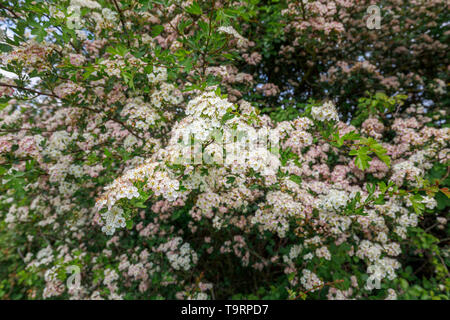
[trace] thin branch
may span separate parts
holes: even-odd
[[[9,13],[13,15],[14,18],[19,19],[20,19],[20,16],[16,14],[13,10],[1,4],[0,5],[0,9],[4,9],[9,12]]]
[[[127,38],[128,47],[131,47],[130,41],[129,34],[127,30],[123,14],[116,0],[112,0],[115,6],[117,11],[118,11],[120,20],[123,28],[123,30],[126,34]]]
[[[15,85],[12,85],[0,82],[0,86],[15,88],[15,89],[27,91],[40,95],[51,96],[51,97],[60,98],[56,95],[51,93],[46,93],[39,91],[38,91],[34,89],[27,88]]]

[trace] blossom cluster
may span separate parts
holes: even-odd
[[[347,0],[309,1],[302,6],[297,1],[265,2],[256,6],[238,2],[198,2],[170,0],[163,4],[157,2],[73,0],[55,3],[20,1],[12,11],[0,7],[1,20],[8,29],[6,42],[1,46],[1,68],[14,75],[0,76],[0,250],[0,298],[127,299],[190,299],[267,298],[358,299],[435,298],[448,299],[448,169],[450,158],[450,132],[446,104],[447,62],[442,0],[398,6],[398,1],[386,1],[381,32],[365,31],[363,15],[370,0],[355,4]],[[70,270],[79,270],[80,283],[69,285]],[[23,20],[37,22],[22,30]]]

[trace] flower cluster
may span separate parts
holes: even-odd
[[[126,221],[123,215],[123,210],[119,207],[115,206],[117,207],[113,207],[108,211],[102,214],[102,217],[105,222],[105,224],[102,228],[102,232],[104,232],[108,235],[110,235],[114,234],[116,228],[121,228],[125,227],[126,223]]]
[[[166,243],[159,246],[156,250],[159,252],[165,252],[166,255],[172,267],[176,270],[182,270],[187,271],[191,269],[198,261],[197,254],[193,251],[188,243],[183,243],[182,238],[176,237]]]
[[[372,1],[335,0],[262,2],[255,6],[236,1],[209,2],[169,0],[165,2],[69,0],[64,7],[59,2],[19,1],[13,10],[0,8],[6,40],[2,42],[0,91],[0,280],[0,298],[59,299],[223,299],[235,298],[385,299],[449,299],[448,272],[448,233],[450,134],[446,104],[448,33],[442,25],[446,19],[443,0],[398,5],[398,1],[383,1],[383,21],[377,33],[367,28],[365,12]],[[70,270],[82,280],[71,286]],[[34,23],[23,30],[23,19]]]
[[[144,130],[148,130],[151,126],[155,125],[156,121],[160,119],[159,114],[152,107],[149,103],[145,103],[142,97],[136,97],[126,104],[121,113],[123,117],[129,116],[126,123],[130,126],[139,129]]]
[[[339,117],[335,107],[333,103],[330,101],[325,103],[321,106],[316,106],[312,107],[311,112],[312,117],[316,120],[321,121],[339,121]]]

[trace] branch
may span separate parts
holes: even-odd
[[[20,16],[15,13],[14,11],[7,7],[1,4],[0,5],[0,9],[4,9],[10,13],[14,18],[19,19],[20,19]]]
[[[119,14],[119,16],[123,29],[127,36],[127,39],[128,47],[131,47],[130,42],[129,34],[126,28],[126,26],[123,14],[116,0],[112,0]]]
[[[40,95],[51,96],[51,97],[60,98],[56,95],[51,93],[43,93],[43,92],[32,89],[19,86],[15,85],[12,85],[0,82],[0,86],[15,88],[15,89],[27,91]]]

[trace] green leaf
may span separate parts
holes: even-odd
[[[104,150],[104,154],[105,154],[107,158],[112,157],[112,153],[110,152],[108,148],[105,147]]]
[[[294,182],[298,184],[299,185],[301,185],[302,180],[301,177],[298,176],[294,174],[291,174],[289,179]]]
[[[198,3],[197,2],[193,2],[192,5],[186,8],[186,12],[196,15],[200,15],[202,14],[202,10]]]
[[[229,120],[235,117],[236,116],[232,113],[226,112],[228,113],[225,113],[221,120],[221,124],[223,124]]]
[[[369,193],[369,194],[373,194],[374,193],[376,189],[376,185],[371,183],[368,183],[366,187]]]
[[[374,204],[381,205],[385,204],[384,195],[382,194],[380,194],[374,202]]]
[[[389,156],[384,154],[380,154],[376,153],[377,157],[382,161],[389,167],[390,167],[391,161],[390,157]]]
[[[365,169],[369,168],[369,162],[371,159],[368,155],[369,151],[369,147],[362,147],[360,148],[351,150],[349,154],[351,155],[355,155],[356,156],[355,161],[355,165],[360,169],[364,171]]]
[[[135,207],[144,209],[148,207],[143,203],[144,202],[138,201],[132,204],[135,206]]]
[[[387,189],[387,187],[384,181],[382,181],[378,183],[378,186],[381,193],[385,193]]]
[[[352,131],[346,134],[341,137],[344,140],[356,140],[360,139],[361,136],[356,131]]]
[[[165,28],[161,25],[156,25],[154,26],[153,26],[151,30],[152,34],[152,37],[155,37],[162,33],[162,32],[164,29]]]
[[[423,198],[421,195],[417,194],[413,195],[408,199],[411,201],[414,210],[418,215],[422,214],[425,209],[425,205],[422,202]]]
[[[132,229],[134,224],[133,221],[134,220],[128,220],[126,223],[126,227],[129,231],[130,230]]]
[[[10,46],[4,43],[0,43],[0,52],[7,52],[12,51],[13,47]]]
[[[181,208],[180,210],[173,211],[175,212],[172,215],[171,219],[173,220],[177,220],[182,215],[183,211]]]
[[[199,27],[206,33],[209,32],[209,27],[208,23],[205,22],[201,20],[198,23]]]
[[[376,154],[378,158],[382,161],[389,167],[390,165],[390,157],[386,155],[387,150],[384,147],[374,140],[370,142],[370,149]]]

